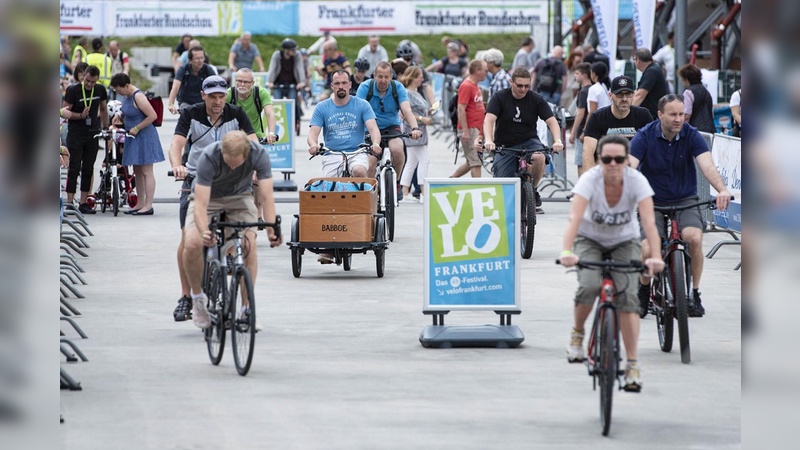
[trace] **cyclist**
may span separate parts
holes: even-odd
[[[655,192],[654,201],[657,206],[679,206],[698,202],[695,160],[709,184],[717,190],[716,205],[719,210],[726,210],[732,197],[714,164],[706,142],[697,129],[685,122],[684,104],[682,96],[668,93],[658,101],[658,119],[641,129],[631,141],[631,166],[639,169],[649,182]],[[692,282],[693,288],[689,311],[689,317],[701,317],[706,313],[701,302],[699,289],[704,260],[702,241],[704,223],[698,207],[679,212],[677,216],[680,226],[681,239],[687,242],[692,263]],[[647,308],[649,301],[649,279],[642,278],[639,290],[639,298],[642,308]],[[663,216],[657,215],[656,222],[659,233],[664,231]],[[649,253],[648,245],[643,242],[642,251]],[[669,237],[662,234],[661,239]],[[653,245],[660,246],[660,241]]]
[[[181,67],[177,70],[169,96],[168,109],[172,114],[176,114],[181,110],[186,107],[199,103],[203,101],[201,94],[203,84],[205,79],[216,74],[216,69],[205,62],[205,53],[202,47],[196,46],[188,49],[188,57],[190,62]],[[178,106],[174,105],[177,98]]]
[[[560,258],[562,264],[567,267],[575,265],[580,259],[599,261],[605,252],[609,252],[614,260],[629,261],[640,257],[641,245],[639,226],[636,213],[638,207],[642,228],[650,244],[649,257],[644,262],[648,269],[648,277],[663,270],[664,264],[660,256],[658,232],[655,227],[653,204],[653,191],[644,176],[631,168],[627,167],[630,145],[627,139],[621,136],[610,135],[601,139],[599,146],[602,167],[594,167],[583,174],[574,186],[572,203]],[[615,305],[619,311],[620,326],[627,359],[625,372],[624,389],[630,392],[640,392],[642,385],[640,370],[637,359],[637,351],[639,331],[639,306],[636,294],[636,274],[614,273],[613,280],[618,292],[615,296]],[[583,342],[585,322],[591,312],[593,303],[600,291],[602,280],[598,271],[584,270],[578,272],[579,286],[575,296],[574,324],[567,352],[568,362],[581,362],[584,358]]]
[[[428,102],[432,106],[435,102],[435,94],[433,89],[428,71],[417,63],[418,47],[415,51],[415,45],[412,41],[404,40],[399,43],[396,49],[396,56],[406,62],[410,66],[418,66],[422,69],[423,79],[423,83],[417,90]],[[398,76],[405,72],[405,71],[397,75]]]
[[[269,145],[273,144],[275,140],[276,120],[271,95],[267,89],[260,88],[255,85],[254,74],[252,70],[248,68],[242,68],[237,71],[236,76],[236,87],[231,86],[228,90],[226,100],[229,103],[240,106],[244,109],[251,124],[255,128],[255,133],[259,140],[265,140]],[[266,117],[266,128],[262,115]],[[255,105],[262,106],[259,108]]]
[[[379,144],[380,140],[380,132],[376,122],[374,113],[367,102],[361,99],[350,95],[350,75],[347,71],[340,69],[333,73],[331,86],[334,90],[334,94],[328,99],[321,102],[316,106],[310,122],[310,129],[307,139],[310,154],[315,155],[320,147],[318,143],[319,135],[322,131],[327,148],[344,151],[354,150],[364,141],[365,127],[372,139],[372,150],[377,156],[383,152]],[[351,174],[355,177],[367,177],[367,171],[370,164],[366,154],[362,153],[351,158],[349,163]],[[323,177],[334,177],[340,175],[339,168],[343,159],[338,155],[325,155],[322,159]]]
[[[169,159],[176,179],[183,180],[180,199],[179,218],[181,229],[184,228],[188,207],[188,201],[196,166],[196,160],[201,150],[222,139],[227,133],[237,130],[243,130],[251,140],[257,141],[257,137],[244,110],[239,106],[227,104],[225,100],[227,95],[227,82],[220,76],[210,76],[203,81],[202,102],[182,109],[169,148]],[[182,294],[173,313],[174,321],[184,321],[191,318],[192,302],[189,285],[183,265],[184,238],[183,233],[177,251],[177,257]],[[182,153],[188,141],[188,151]]]
[[[353,65],[355,68],[355,72],[350,75],[351,86],[350,93],[351,96],[355,96],[360,85],[362,83],[368,78],[367,74],[370,70],[370,64],[368,60],[364,58],[359,58],[354,61]]]
[[[563,143],[558,137],[561,133],[559,124],[546,100],[539,94],[531,90],[531,76],[529,71],[522,66],[513,70],[510,88],[499,91],[490,99],[483,124],[486,151],[494,151],[497,145],[513,148],[537,149],[543,147],[537,134],[537,123],[539,119],[544,120],[554,138],[553,151],[560,152],[563,148]],[[492,169],[494,177],[516,177],[518,168],[518,157],[512,154],[496,154]],[[541,153],[534,153],[529,170],[533,176],[533,184],[535,189],[543,175],[547,163],[545,155]],[[538,189],[535,193],[537,211],[541,213],[541,198]]]
[[[184,229],[184,268],[191,290],[193,305],[193,323],[202,330],[210,325],[210,318],[206,307],[207,297],[202,291],[201,281],[203,269],[203,248],[215,245],[216,238],[209,229],[208,224],[210,215],[225,212],[229,221],[255,222],[258,218],[252,191],[252,174],[254,170],[259,181],[259,194],[265,207],[265,222],[274,223],[276,219],[271,168],[268,154],[264,147],[249,139],[244,132],[236,130],[226,134],[224,138],[199,152],[196,162],[196,177],[189,200],[186,225]],[[258,265],[257,260],[256,234],[254,229],[247,229],[245,233],[245,265],[249,270],[255,285]],[[281,239],[272,228],[267,228],[271,248],[280,245]],[[256,330],[260,328],[257,321]]]
[[[381,61],[377,65],[373,74],[374,80],[361,85],[357,93],[357,97],[366,100],[370,105],[375,114],[378,127],[382,135],[387,134],[401,134],[401,121],[398,113],[402,112],[404,118],[411,128],[411,139],[419,139],[422,134],[418,126],[417,120],[412,112],[405,87],[398,81],[392,79],[392,69],[388,62]],[[402,139],[394,138],[385,143],[380,144],[386,144],[391,151],[392,164],[399,179],[405,164],[405,158]],[[369,174],[374,174],[377,160],[370,160]],[[401,193],[399,183],[396,192]]]
[[[298,90],[301,91],[305,85],[306,73],[302,57],[297,51],[297,45],[294,40],[287,38],[282,41],[280,50],[276,50],[271,57],[267,82],[267,87],[271,89],[274,99],[296,99]],[[276,88],[275,85],[296,86],[293,88]]]

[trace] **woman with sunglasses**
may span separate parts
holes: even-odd
[[[641,255],[640,225],[650,245],[651,255],[644,262],[648,269],[648,276],[663,271],[664,265],[660,253],[660,239],[655,224],[653,201],[654,192],[643,175],[628,166],[629,142],[624,136],[608,135],[600,140],[598,145],[601,164],[590,169],[581,176],[573,189],[573,198],[560,259],[563,266],[570,267],[582,259],[589,261],[600,261],[604,252],[609,252],[614,260],[625,261],[639,259]],[[615,298],[615,305],[620,312],[620,324],[627,360],[625,372],[624,389],[630,392],[640,392],[642,384],[637,358],[637,345],[639,333],[639,307],[637,273],[614,273],[614,284],[620,289],[625,288]],[[581,362],[584,358],[583,340],[585,322],[591,312],[595,298],[599,295],[602,281],[600,272],[584,270],[578,272],[579,286],[575,296],[574,326],[567,352],[569,362]],[[637,207],[640,215],[637,221]]]

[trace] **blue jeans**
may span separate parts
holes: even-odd
[[[540,94],[544,99],[550,103],[555,104],[556,106],[560,105],[561,96],[560,92],[557,91],[552,93],[544,92],[540,92]]]
[[[297,99],[297,90],[295,85],[283,85],[284,87],[280,87],[277,84],[273,87],[272,96],[275,99]]]
[[[516,154],[504,154],[496,153],[492,165],[493,176],[496,178],[516,177],[519,169],[519,159]],[[516,145],[506,147],[512,149],[537,149],[545,146],[537,139],[533,138]]]

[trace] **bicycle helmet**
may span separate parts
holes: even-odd
[[[281,45],[282,49],[287,50],[292,50],[297,48],[297,44],[293,39],[287,38],[282,41]]]
[[[357,70],[359,71],[363,71],[365,72],[369,70],[370,66],[370,65],[369,61],[365,58],[359,58],[354,61],[354,65]]]
[[[116,115],[121,113],[121,109],[122,103],[120,100],[111,100],[107,102],[107,108],[108,112],[109,120],[113,118]]]
[[[400,58],[413,58],[414,53],[413,48],[409,43],[404,43],[406,44],[399,45],[396,50],[396,56]]]
[[[308,50],[305,48],[301,48],[299,51],[300,54],[304,56],[307,56],[308,54]]]

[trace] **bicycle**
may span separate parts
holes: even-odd
[[[688,317],[689,303],[694,301],[691,294],[692,282],[691,258],[688,243],[681,239],[679,223],[675,215],[679,212],[697,207],[717,208],[713,200],[698,202],[683,206],[654,206],[654,210],[664,216],[664,235],[669,237],[662,240],[662,258],[665,263],[665,270],[654,277],[651,283],[649,305],[640,312],[640,317],[644,318],[650,309],[655,316],[660,347],[663,352],[671,352],[673,344],[674,326],[673,318],[677,320],[682,363],[689,364],[691,359]]]
[[[512,155],[518,158],[518,170],[517,175],[521,180],[521,184],[520,195],[521,193],[520,228],[520,247],[523,259],[528,259],[532,256],[535,233],[536,220],[536,187],[533,182],[533,177],[528,170],[531,160],[533,154],[539,152],[549,155],[553,150],[549,147],[545,147],[538,149],[518,149],[499,146],[495,149],[495,153]]]
[[[248,373],[252,362],[256,329],[256,308],[253,284],[251,275],[244,263],[244,248],[242,232],[248,228],[257,228],[261,230],[268,227],[272,227],[277,236],[281,236],[281,216],[277,215],[274,223],[259,222],[224,222],[215,214],[209,224],[209,229],[218,240],[215,246],[206,248],[206,254],[202,282],[203,291],[208,297],[207,308],[211,321],[210,326],[203,331],[211,363],[217,366],[220,362],[224,351],[227,330],[231,329],[232,346],[235,366],[239,375],[244,376]],[[229,238],[225,239],[225,228],[233,229]],[[226,278],[230,274],[231,280],[226,291]],[[224,270],[222,260],[224,254],[225,260]],[[234,254],[229,254],[232,249]]]
[[[391,151],[388,146],[388,141],[397,138],[409,138],[412,136],[408,133],[402,133],[391,135],[382,135],[381,140],[381,145],[383,152],[376,168],[376,177],[378,181],[379,197],[378,212],[383,214],[386,224],[387,237],[388,241],[393,241],[395,233],[395,209],[398,203],[396,188],[397,186],[397,174],[392,164],[391,155]],[[371,138],[366,136],[366,142],[371,144]]]
[[[121,205],[128,204],[131,208],[137,204],[137,197],[133,190],[134,185],[133,178],[125,166],[121,166],[123,178],[119,177],[118,164],[122,162],[117,152],[123,149],[125,138],[135,139],[135,137],[124,130],[115,129],[103,130],[92,138],[103,138],[107,144],[103,163],[103,167],[100,171],[100,187],[95,194],[95,201],[99,200],[101,207],[101,212],[105,213],[107,206],[111,206],[113,214],[117,216]],[[94,207],[94,201],[89,201],[90,206]]]
[[[601,261],[579,261],[576,265],[577,269],[601,270],[602,276],[602,283],[593,321],[587,349],[587,358],[584,362],[588,368],[588,373],[593,379],[593,389],[597,391],[598,383],[600,388],[600,415],[603,435],[607,436],[610,431],[614,384],[626,371],[618,369],[621,360],[620,347],[620,336],[618,311],[613,303],[616,295],[624,290],[617,291],[611,275],[612,271],[627,273],[635,272],[640,273],[647,270],[646,266],[640,261],[634,260],[627,262],[613,261],[609,253],[604,253]],[[560,260],[556,259],[556,264],[560,264]],[[624,389],[620,383],[619,390]]]

